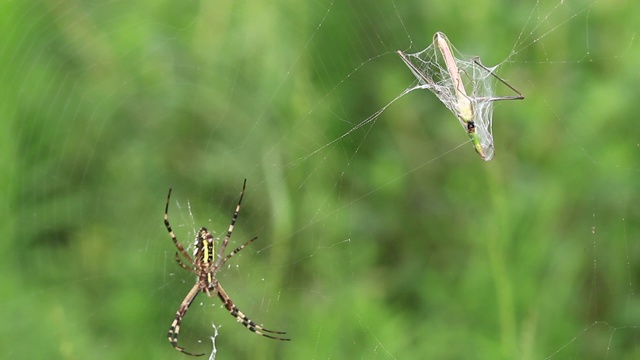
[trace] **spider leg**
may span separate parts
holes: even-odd
[[[191,267],[190,267],[187,265],[180,259],[179,254],[177,251],[175,254],[175,259],[179,266],[183,267],[182,268],[191,272],[197,276],[199,275],[197,271],[196,271]]]
[[[276,340],[287,341],[291,339],[279,337],[267,334],[265,333],[280,334],[286,334],[286,332],[269,330],[251,320],[238,309],[225,291],[218,282],[216,285],[217,291],[218,296],[226,308],[230,313],[234,317],[244,326],[253,332],[259,335]]]
[[[176,251],[175,255],[175,259],[178,265],[182,267],[184,269],[189,271],[195,275],[200,277],[200,274],[196,268],[197,264],[196,263],[190,264],[193,266],[190,266],[184,263],[180,257],[178,252]],[[201,246],[196,252],[195,255],[195,259],[201,259],[203,250]]]
[[[237,248],[232,251],[224,258],[220,262],[216,267],[216,269],[219,269],[223,265],[234,255],[239,252],[248,245],[257,239],[259,237],[254,237]]]
[[[178,346],[178,337],[180,329],[181,323],[189,308],[197,295],[201,289],[198,282],[189,292],[186,296],[182,302],[170,327],[168,333],[168,340],[175,349],[179,351],[188,355],[195,356],[201,356],[205,355],[204,353],[198,354],[191,353],[187,351],[182,347]]]
[[[164,222],[165,226],[174,244],[179,251],[190,263],[194,263],[193,259],[189,255],[184,248],[178,241],[176,236],[171,227],[169,222],[168,211],[170,200],[171,193],[172,189],[170,188],[168,192],[166,206],[165,205]]]
[[[246,185],[246,179],[244,179],[243,186],[239,200],[235,210],[230,224],[227,233],[225,237],[218,253],[218,257],[217,262],[222,261],[222,256],[227,246],[235,226],[235,224],[239,215],[240,210],[242,201],[244,196]]]

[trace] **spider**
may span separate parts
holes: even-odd
[[[181,323],[189,308],[198,294],[202,291],[210,297],[218,296],[224,306],[237,321],[256,334],[272,339],[284,341],[289,341],[290,339],[269,334],[286,334],[286,332],[268,330],[261,325],[256,324],[237,308],[217,279],[216,274],[229,259],[249,244],[257,239],[257,237],[252,238],[225,256],[223,256],[233,231],[238,216],[245,191],[246,183],[245,179],[240,197],[225,237],[217,255],[214,250],[214,238],[209,230],[203,227],[196,233],[193,259],[178,241],[169,223],[168,211],[171,192],[170,188],[168,193],[164,216],[164,223],[174,244],[178,250],[175,255],[176,262],[183,268],[197,275],[197,280],[182,302],[168,331],[168,340],[175,349],[186,354],[194,356],[201,356],[206,354],[194,354],[187,351],[182,347],[178,346],[178,337]],[[179,253],[186,259],[186,263],[181,260]]]

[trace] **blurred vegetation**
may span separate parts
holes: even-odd
[[[234,258],[219,278],[232,298],[247,315],[271,329],[285,329],[294,341],[285,344],[252,335],[222,309],[218,300],[200,295],[186,316],[180,336],[181,345],[194,352],[211,351],[212,322],[223,327],[217,341],[218,359],[637,359],[640,355],[640,215],[639,204],[640,134],[637,124],[640,45],[635,37],[640,11],[633,2],[543,1],[534,5],[503,1],[315,1],[2,1],[0,5],[0,117],[3,251],[0,344],[7,359],[76,359],[187,358],[169,346],[165,335],[179,305],[195,279],[173,262],[174,248],[161,222],[167,188],[174,187],[170,218],[183,244],[191,244],[193,231],[203,225],[224,233],[245,177],[248,181],[247,194],[230,249],[256,234],[260,239]],[[393,104],[376,121],[325,147],[411,86],[413,78],[393,51],[418,51],[428,45],[435,31],[444,31],[460,51],[481,56],[488,66],[505,61],[499,72],[526,95],[525,101],[499,104],[494,115],[497,158],[487,164],[478,159],[453,116],[429,93],[416,90]]]

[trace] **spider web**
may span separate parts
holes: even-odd
[[[237,306],[255,322],[287,332],[289,344],[261,338],[234,321],[217,299],[199,294],[184,319],[180,333],[180,346],[218,358],[326,359],[339,358],[636,359],[640,351],[639,274],[638,131],[635,125],[638,47],[633,29],[640,17],[632,2],[540,1],[535,4],[406,1],[346,2],[227,1],[207,2],[83,2],[63,1],[6,1],[1,5],[2,67],[2,157],[4,253],[2,288],[3,321],[0,344],[7,358],[184,358],[169,345],[165,335],[182,299],[194,283],[194,276],[175,265],[173,245],[161,222],[166,192],[172,186],[171,222],[179,240],[191,253],[194,234],[202,225],[224,238],[245,177],[248,187],[228,251],[256,235],[260,238],[230,260],[218,278]],[[444,31],[462,54],[457,55],[476,97],[505,95],[468,62],[474,55],[527,96],[523,102],[496,102],[493,132],[498,153],[491,163],[480,162],[441,101],[416,84],[395,51],[417,53],[431,43],[434,31]]]

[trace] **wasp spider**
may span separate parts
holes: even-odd
[[[245,190],[246,182],[245,178],[240,197],[225,237],[216,255],[214,248],[214,238],[209,230],[203,227],[196,233],[194,256],[191,257],[177,239],[169,223],[168,209],[171,193],[171,188],[168,193],[164,216],[164,223],[174,244],[178,250],[175,256],[177,263],[183,268],[193,273],[197,276],[196,282],[182,302],[168,331],[168,340],[175,349],[189,355],[200,356],[205,354],[194,354],[187,351],[182,347],[178,346],[178,337],[182,320],[196,297],[202,291],[210,297],[217,296],[222,302],[224,306],[237,321],[256,334],[272,339],[286,341],[291,340],[270,334],[285,334],[285,332],[269,330],[251,320],[239,310],[223,288],[216,277],[217,273],[230,258],[256,239],[256,236],[224,256],[224,252],[228,244],[238,217]],[[181,260],[180,255],[186,260]]]

